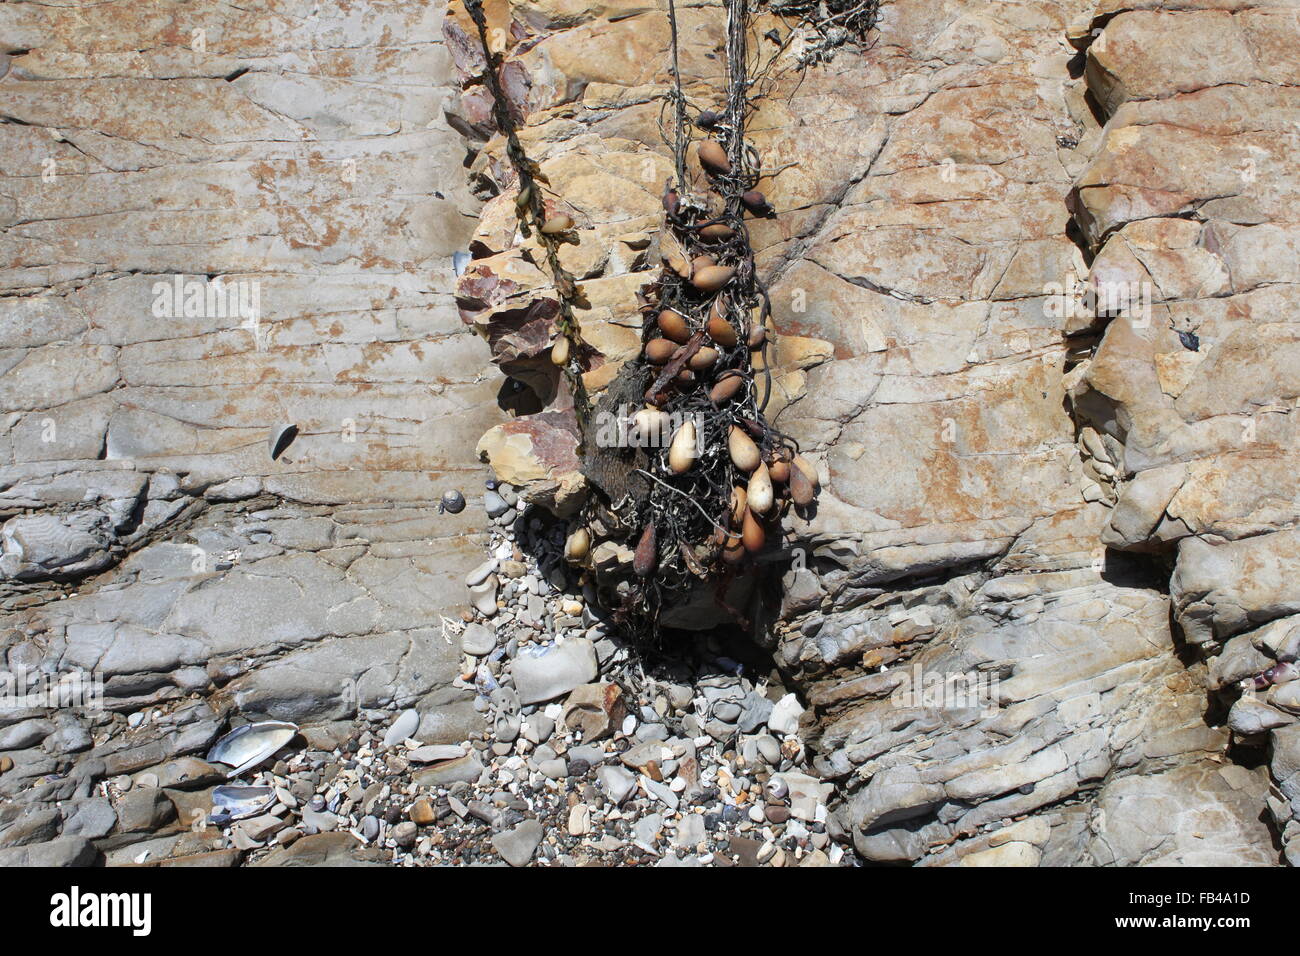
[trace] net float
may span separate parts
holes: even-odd
[[[695,373],[690,368],[684,368],[675,376],[674,380],[679,386],[686,387],[694,384],[696,377]]]
[[[715,126],[722,120],[723,115],[719,110],[703,110],[696,119],[696,123],[700,128],[711,129]]]
[[[769,475],[774,483],[785,484],[788,482],[791,469],[788,461],[779,458],[769,463]]]
[[[751,213],[758,216],[764,216],[772,210],[763,193],[757,190],[751,190],[742,194],[740,198],[741,204]]]
[[[723,549],[722,556],[724,562],[730,565],[736,565],[742,562],[746,554],[742,539],[740,535],[732,535],[728,539]]]
[[[633,425],[636,437],[642,447],[661,447],[671,427],[671,415],[650,404],[633,415]]]
[[[718,175],[730,173],[732,167],[722,146],[716,140],[704,140],[700,145],[698,151],[698,157],[701,164],[707,172]]]
[[[674,474],[683,474],[693,466],[698,458],[697,439],[695,425],[690,419],[682,423],[674,436],[669,449],[668,460],[670,468]]]
[[[719,351],[710,347],[701,347],[688,361],[688,366],[692,371],[701,372],[713,366],[716,362],[719,356]]]
[[[796,467],[789,467],[789,486],[791,497],[795,504],[801,507],[811,504],[815,496],[815,489],[813,484],[802,470]]]
[[[658,338],[647,342],[644,350],[647,361],[656,365],[663,365],[669,361],[679,346],[668,338]]]
[[[721,289],[731,279],[735,272],[735,268],[713,265],[695,271],[691,279],[692,285],[698,290],[706,292],[715,292]]]
[[[750,509],[746,509],[743,522],[742,535],[742,542],[745,550],[752,554],[761,551],[765,543],[765,532],[762,525]]]
[[[572,532],[566,540],[564,550],[564,558],[570,562],[579,562],[585,558],[590,549],[591,539],[590,531],[583,527],[579,527]]]
[[[756,325],[751,330],[747,338],[747,344],[750,349],[757,349],[762,347],[766,339],[766,330],[764,326]]]
[[[644,530],[634,552],[633,563],[633,570],[640,577],[647,577],[654,571],[657,557],[657,546],[655,525],[652,521]]]
[[[739,469],[745,472],[753,472],[761,462],[760,452],[754,441],[740,428],[733,425],[730,430],[728,440],[728,450],[733,464]]]
[[[683,316],[674,310],[667,309],[660,312],[657,321],[658,326],[665,337],[679,344],[685,344],[690,337],[691,332],[688,324]]]
[[[554,341],[551,352],[551,361],[553,365],[562,367],[568,364],[570,353],[570,341],[566,336],[561,336]]]
[[[720,405],[734,397],[744,385],[746,380],[743,374],[733,371],[720,378],[710,391],[710,399],[716,405]]]
[[[739,340],[735,330],[728,320],[716,311],[712,311],[706,325],[706,330],[713,341],[723,348],[729,348],[735,346]]]
[[[731,238],[735,235],[735,231],[730,227],[722,223],[714,223],[701,227],[698,231],[698,235],[702,240],[710,242],[723,241]]]
[[[749,510],[761,515],[767,513],[771,508],[774,502],[774,492],[767,466],[760,462],[754,470],[747,485],[747,502]]]
[[[819,478],[817,470],[814,465],[801,455],[795,455],[792,460],[792,465],[802,471],[811,483],[815,489],[819,483]]]
[[[552,235],[563,233],[573,230],[575,226],[575,222],[572,217],[566,214],[559,214],[546,219],[543,223],[540,230],[543,234]]]
[[[738,485],[733,487],[729,515],[731,527],[740,527],[743,522],[744,515],[747,511],[747,494],[743,486]]]

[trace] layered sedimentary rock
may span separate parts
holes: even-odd
[[[1276,791],[1249,755],[1292,724],[1283,705],[1261,724],[1226,717],[1239,681],[1276,663],[1276,643],[1256,640],[1246,669],[1227,680],[1211,675],[1224,641],[1293,615],[1295,358],[1285,314],[1297,259],[1285,216],[1294,180],[1287,61],[1295,21],[1283,8],[1131,9],[1087,3],[999,6],[902,2],[884,5],[875,46],[800,73],[792,54],[779,60],[749,128],[771,174],[760,184],[779,213],[751,230],[774,302],[777,421],[819,462],[823,491],[815,514],[767,557],[788,562],[783,612],[768,634],[777,663],[804,686],[824,776],[839,786],[843,818],[866,860],[989,863],[1276,863],[1294,781],[1283,741],[1273,745]],[[633,287],[646,279],[654,257],[639,257],[668,154],[658,135],[656,94],[669,83],[666,11],[652,6],[497,5],[512,106],[532,156],[551,172],[582,230],[582,277],[602,298],[582,327],[602,354],[590,384],[599,389],[636,347]],[[475,288],[491,275],[497,298],[462,302],[463,314],[486,331],[503,365],[537,356],[494,334],[545,286],[510,230],[511,182],[490,139],[480,166],[500,192],[479,224]],[[682,80],[695,106],[716,106],[723,84],[718,10],[682,9]],[[467,127],[491,133],[471,42],[456,40],[468,82],[460,107]],[[526,461],[552,482],[574,462]],[[479,448],[490,460],[503,441],[489,434]],[[518,460],[495,459],[508,478]]]
[[[749,127],[778,216],[751,229],[777,323],[770,413],[820,467],[818,509],[766,555],[785,572],[781,614],[758,634],[809,706],[804,728],[842,824],[864,861],[974,865],[1274,863],[1293,858],[1300,796],[1300,702],[1283,667],[1297,649],[1294,299],[1295,12],[1278,4],[905,1],[884,4],[873,44],[800,70],[796,44],[776,61]],[[182,822],[155,800],[106,810],[96,784],[204,751],[234,714],[292,719],[327,731],[362,707],[416,706],[423,741],[459,740],[477,723],[438,620],[465,605],[464,575],[482,559],[477,511],[437,516],[437,494],[480,473],[479,456],[545,506],[570,514],[584,494],[574,423],[548,359],[555,291],[515,231],[513,184],[477,73],[482,64],[462,9],[399,2],[260,13],[196,3],[49,8],[17,2],[0,11],[3,60],[2,201],[0,560],[4,665],[12,672],[95,670],[105,677],[106,709],[97,715],[40,706],[0,714],[0,852],[9,863],[87,863]],[[635,292],[658,268],[660,193],[673,167],[658,124],[670,61],[666,3],[490,3],[487,8],[520,136],[583,240],[563,252],[591,307],[578,314],[593,354],[585,385],[598,395],[640,346]],[[721,8],[681,4],[681,77],[693,107],[718,106],[723,85]],[[267,443],[288,423],[298,432],[274,458]],[[457,280],[450,255],[464,248],[474,256]]]
[[[294,3],[253,13],[215,3],[118,3],[61,7],[7,3],[0,16],[4,55],[1,194],[0,400],[5,416],[0,442],[0,664],[10,681],[93,670],[104,680],[104,708],[6,707],[1,714],[0,844],[11,846],[81,832],[72,821],[103,777],[149,769],[179,754],[203,753],[233,714],[325,724],[392,702],[420,709],[427,739],[459,740],[481,722],[466,691],[451,688],[459,656],[442,635],[439,614],[456,615],[464,600],[463,574],[482,560],[480,518],[436,514],[438,494],[459,483],[473,500],[481,472],[472,452],[480,433],[506,416],[496,401],[499,383],[482,371],[488,351],[459,321],[452,299],[452,254],[469,240],[478,206],[464,182],[464,142],[443,117],[452,70],[437,5],[401,2],[317,7]],[[47,833],[9,826],[36,811],[52,814]],[[272,439],[291,423],[297,432],[273,459]]]

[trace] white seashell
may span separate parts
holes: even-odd
[[[208,753],[206,761],[224,764],[233,768],[228,774],[228,778],[233,778],[265,761],[291,741],[298,733],[298,726],[289,722],[267,721],[245,725],[236,729],[219,740]]]

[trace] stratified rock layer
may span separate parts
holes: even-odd
[[[1295,682],[1239,689],[1300,651],[1294,410],[1300,379],[1293,313],[1297,267],[1294,10],[1249,3],[886,2],[874,44],[799,75],[792,50],[780,59],[748,129],[771,174],[760,184],[779,214],[751,228],[777,325],[769,415],[800,442],[823,478],[817,509],[769,557],[789,563],[780,618],[761,636],[809,704],[804,730],[837,797],[834,817],[867,861],[975,865],[1277,864],[1300,847],[1300,701]],[[515,232],[513,185],[476,71],[482,65],[464,10],[397,1],[247,12],[209,3],[61,8],[11,2],[0,13],[7,49],[0,85],[11,122],[0,125],[1,242],[0,645],[8,672],[95,670],[105,678],[103,711],[32,706],[0,712],[0,858],[17,865],[134,861],[149,830],[181,857],[209,857],[187,828],[200,802],[176,786],[177,757],[203,753],[236,713],[322,725],[374,706],[416,707],[421,742],[457,742],[478,725],[438,618],[465,603],[464,574],[480,562],[478,454],[536,499],[564,512],[582,495],[574,428],[547,356],[556,293]],[[584,384],[597,395],[639,347],[635,292],[658,269],[659,194],[673,167],[657,127],[670,63],[664,2],[500,2],[487,6],[520,136],[583,240],[563,252],[591,307],[578,313],[593,359]],[[722,10],[681,5],[681,77],[693,105],[721,105]],[[145,791],[115,807],[93,794],[106,776],[153,775],[177,810]],[[266,859],[271,864],[344,858],[350,835],[322,833]],[[233,290],[235,310],[169,300],[177,278]],[[438,493],[461,483],[472,502],[459,516],[435,514]],[[485,142],[465,180],[463,135]],[[289,423],[298,433],[273,459],[268,441]],[[467,247],[474,257],[457,281],[450,255]],[[491,361],[528,391],[504,389]]]
[[[1225,720],[1238,685],[1209,677],[1222,642],[1296,613],[1292,408],[1298,388],[1288,313],[1297,258],[1287,218],[1295,183],[1288,60],[1296,22],[1284,9],[1179,5],[1177,12],[1081,2],[999,6],[903,1],[884,5],[876,44],[799,75],[783,57],[749,127],[770,174],[760,185],[780,214],[751,228],[777,321],[772,412],[818,464],[823,484],[816,511],[771,558],[790,561],[783,611],[770,636],[777,662],[805,687],[822,775],[839,786],[842,818],[866,860],[986,864],[1277,863],[1291,796],[1233,761],[1291,726],[1283,685],[1270,693],[1276,721]],[[663,5],[502,4],[490,8],[507,54],[503,75],[530,154],[546,169],[583,237],[571,267],[602,305],[580,319],[603,360],[588,378],[598,390],[636,347],[633,289],[651,275],[653,256],[639,257],[666,165],[655,96],[667,86],[668,32]],[[493,139],[477,165],[502,193],[486,207],[475,239],[478,302],[462,280],[462,313],[497,342],[501,365],[541,355],[542,337],[526,348],[492,332],[546,286],[513,233],[510,178]],[[719,11],[682,8],[681,76],[692,104],[718,106],[722,85]],[[557,482],[566,464],[508,456],[504,475]],[[483,91],[471,82],[461,100],[464,126],[491,134]],[[471,81],[478,61],[459,16],[448,34]],[[1274,778],[1290,787],[1294,768],[1275,755]],[[1266,646],[1248,666],[1273,664]]]
[[[104,709],[9,708],[0,713],[0,803],[0,847],[30,841],[10,824],[34,808],[53,813],[45,839],[79,832],[72,810],[104,777],[151,768],[179,754],[203,753],[233,714],[320,723],[395,703],[420,710],[424,741],[459,740],[482,724],[466,691],[451,688],[460,657],[439,626],[465,602],[463,576],[483,558],[476,439],[502,417],[482,342],[463,328],[452,300],[452,253],[466,246],[478,210],[461,169],[464,141],[443,119],[452,65],[442,40],[439,6],[399,1],[322,6],[294,2],[256,13],[208,2],[57,7],[6,3],[0,21],[8,55],[0,88],[10,122],[0,125],[4,267],[0,270],[0,401],[6,413],[0,440],[0,663],[8,676],[94,671],[104,679]],[[473,504],[458,516],[436,514],[439,493],[459,484]],[[273,460],[269,440],[286,423],[297,435]],[[201,291],[172,302],[177,279]],[[231,294],[208,301],[213,276]],[[80,841],[67,840],[69,860],[85,857]]]

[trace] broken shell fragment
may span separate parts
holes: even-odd
[[[543,234],[550,235],[554,235],[570,231],[574,228],[575,223],[572,217],[566,214],[559,214],[545,220],[540,230]]]
[[[582,561],[589,551],[591,540],[590,532],[585,527],[579,527],[572,532],[565,541],[564,555],[566,560],[574,563]]]
[[[658,365],[666,364],[672,357],[679,346],[668,338],[660,338],[649,341],[645,347],[645,356],[650,363]]]
[[[706,292],[715,292],[721,289],[731,279],[735,272],[734,268],[714,265],[696,270],[691,279],[692,284],[696,289]]]
[[[730,172],[732,167],[722,146],[716,140],[705,140],[699,145],[698,155],[699,161],[706,171],[715,174],[726,174]]]
[[[688,361],[688,365],[691,370],[697,372],[703,371],[713,366],[716,362],[719,356],[719,351],[710,347],[701,347]]]
[[[221,738],[209,751],[206,758],[208,762],[224,764],[234,768],[228,772],[228,778],[233,778],[265,761],[287,744],[298,732],[298,726],[292,723],[277,721],[265,721],[242,726]]]
[[[277,460],[298,435],[298,427],[290,422],[273,427],[268,440],[268,450],[272,460]]]
[[[771,508],[774,502],[774,495],[773,488],[767,467],[760,462],[751,476],[747,486],[748,508],[758,514],[765,515]]]
[[[762,525],[751,510],[747,508],[745,512],[743,521],[742,540],[745,550],[752,554],[761,551],[765,543],[765,532]]]
[[[270,808],[276,801],[274,789],[268,786],[252,786],[222,785],[214,788],[211,793],[213,809],[210,822],[221,826],[259,814]]]
[[[719,405],[735,396],[745,383],[745,378],[741,373],[733,371],[722,376],[710,391],[710,399],[715,405]]]
[[[648,577],[653,571],[656,564],[657,551],[656,532],[655,526],[652,521],[643,532],[634,553],[633,564],[633,570],[639,577]]]
[[[674,436],[669,451],[668,459],[671,470],[676,474],[683,474],[691,468],[698,458],[697,440],[696,429],[693,421],[687,420],[681,424]]]
[[[660,312],[657,320],[657,324],[664,336],[679,344],[684,344],[689,340],[691,332],[687,322],[681,314],[671,309],[667,309]]]
[[[742,428],[733,425],[730,430],[728,441],[728,450],[733,463],[737,468],[745,472],[753,472],[761,462],[761,458],[758,447]]]
[[[568,364],[570,353],[570,340],[565,336],[561,336],[555,340],[551,352],[551,361],[553,365],[562,367]]]

